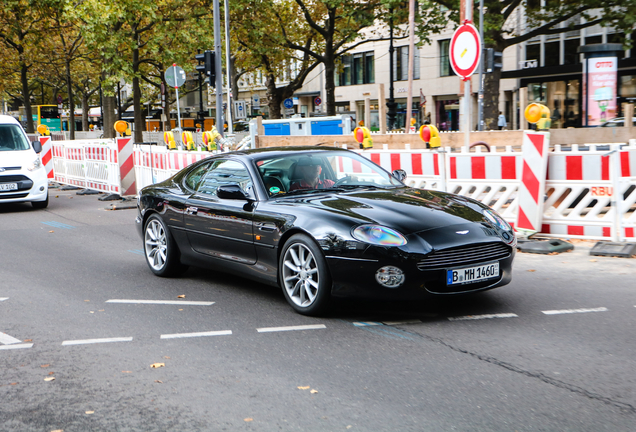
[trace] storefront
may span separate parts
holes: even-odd
[[[455,96],[447,97],[439,96],[435,98],[436,124],[435,126],[441,131],[459,131],[459,117],[460,119],[459,110],[459,99]]]

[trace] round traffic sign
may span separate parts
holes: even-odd
[[[173,65],[167,69],[164,75],[166,82],[172,87],[180,87],[185,83],[186,77],[185,71],[179,66]]]
[[[314,102],[316,106],[320,106],[322,101],[320,97],[319,96],[314,99]]]
[[[481,42],[478,31],[471,23],[465,23],[456,30],[452,38],[449,49],[449,55],[452,68],[457,75],[466,80],[477,70],[481,56]]]
[[[288,99],[285,99],[283,104],[285,108],[289,109],[293,108],[293,100],[290,98],[286,98]]]

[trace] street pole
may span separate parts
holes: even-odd
[[[479,65],[479,83],[478,106],[478,130],[483,132],[483,85],[484,53],[484,43],[483,30],[484,26],[483,22],[484,18],[483,13],[483,0],[480,0],[480,25],[479,32],[480,30],[481,50],[481,57]]]
[[[471,111],[471,105],[470,101],[471,91],[471,81],[470,77],[465,81],[464,90],[465,120],[464,143],[466,152],[468,152],[470,147],[470,137]],[[465,3],[466,4],[465,19],[467,21],[471,21],[472,17],[472,1],[466,0]]]
[[[177,81],[177,74],[176,63],[173,63],[173,67],[174,75],[176,98],[178,123],[176,128],[180,137],[176,140],[182,143],[183,148],[183,144],[181,140],[181,134],[182,130],[181,127],[180,108],[179,97]]]
[[[395,123],[396,111],[397,104],[395,103],[394,96],[394,87],[393,83],[394,79],[393,68],[393,55],[394,51],[393,40],[393,10],[391,7],[390,12],[390,34],[389,57],[390,78],[389,89],[389,98],[387,103],[388,113],[388,128],[390,132],[393,128]]]
[[[409,0],[409,49],[408,72],[408,86],[407,101],[405,125],[405,133],[410,133],[411,128],[412,106],[412,96],[413,74],[415,50],[414,41],[414,28],[415,6],[415,0]]]
[[[213,5],[214,34],[215,58],[216,84],[215,86],[216,90],[216,126],[219,133],[222,137],[224,136],[223,117],[223,101],[222,72],[221,74],[222,66],[222,58],[220,20],[220,9],[219,0],[214,0]]]
[[[198,72],[199,90],[199,110],[197,114],[198,120],[200,127],[201,131],[205,131],[204,122],[205,116],[205,112],[203,109],[203,93],[202,89],[204,84],[202,75],[201,71]],[[200,50],[198,50],[198,53],[200,53]]]
[[[225,16],[225,27],[226,49],[226,60],[227,82],[227,108],[228,130],[228,134],[233,134],[232,112],[231,91],[231,82],[230,43],[229,11],[228,0],[224,0]]]

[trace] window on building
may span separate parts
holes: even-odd
[[[345,55],[340,58],[340,64],[343,70],[335,75],[336,86],[340,86],[373,83],[375,82],[374,65],[374,52],[357,53],[352,55]]]
[[[545,59],[544,66],[548,67],[553,66],[558,66],[560,63],[560,42],[555,42],[545,43]]]
[[[528,44],[526,47],[526,60],[537,60],[538,63],[540,59],[540,44]]]
[[[408,46],[403,46],[399,47],[396,47],[394,51],[394,59],[393,63],[394,73],[394,79],[397,81],[408,80],[408,70],[409,48]],[[420,72],[419,49],[415,48],[413,79],[420,79]]]
[[[602,43],[602,38],[603,37],[600,35],[595,36],[585,37],[585,45],[598,44]]]
[[[577,52],[580,45],[580,37],[575,39],[568,39],[564,41],[564,65],[578,64],[580,61],[580,56]]]
[[[450,39],[444,40],[439,41],[440,55],[440,76],[451,76],[451,68],[449,54],[449,49]]]

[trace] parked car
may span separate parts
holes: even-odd
[[[619,117],[608,120],[600,125],[602,127],[623,127],[625,122],[625,121],[624,117]],[[633,125],[636,126],[636,118],[633,118]]]
[[[0,203],[30,202],[34,208],[44,208],[48,206],[48,179],[39,154],[42,150],[41,144],[37,141],[31,143],[19,122],[10,116],[0,115]]]
[[[413,299],[479,292],[510,283],[516,240],[512,227],[493,210],[470,198],[438,191],[416,189],[404,185],[405,171],[397,170],[391,174],[364,157],[346,150],[315,147],[288,147],[252,150],[216,155],[191,165],[165,181],[142,189],[138,196],[136,225],[143,240],[146,261],[151,271],[158,276],[173,276],[185,271],[188,265],[201,266],[211,271],[223,271],[281,287],[286,300],[299,313],[313,315],[323,313],[331,297],[358,297],[392,299]]]

